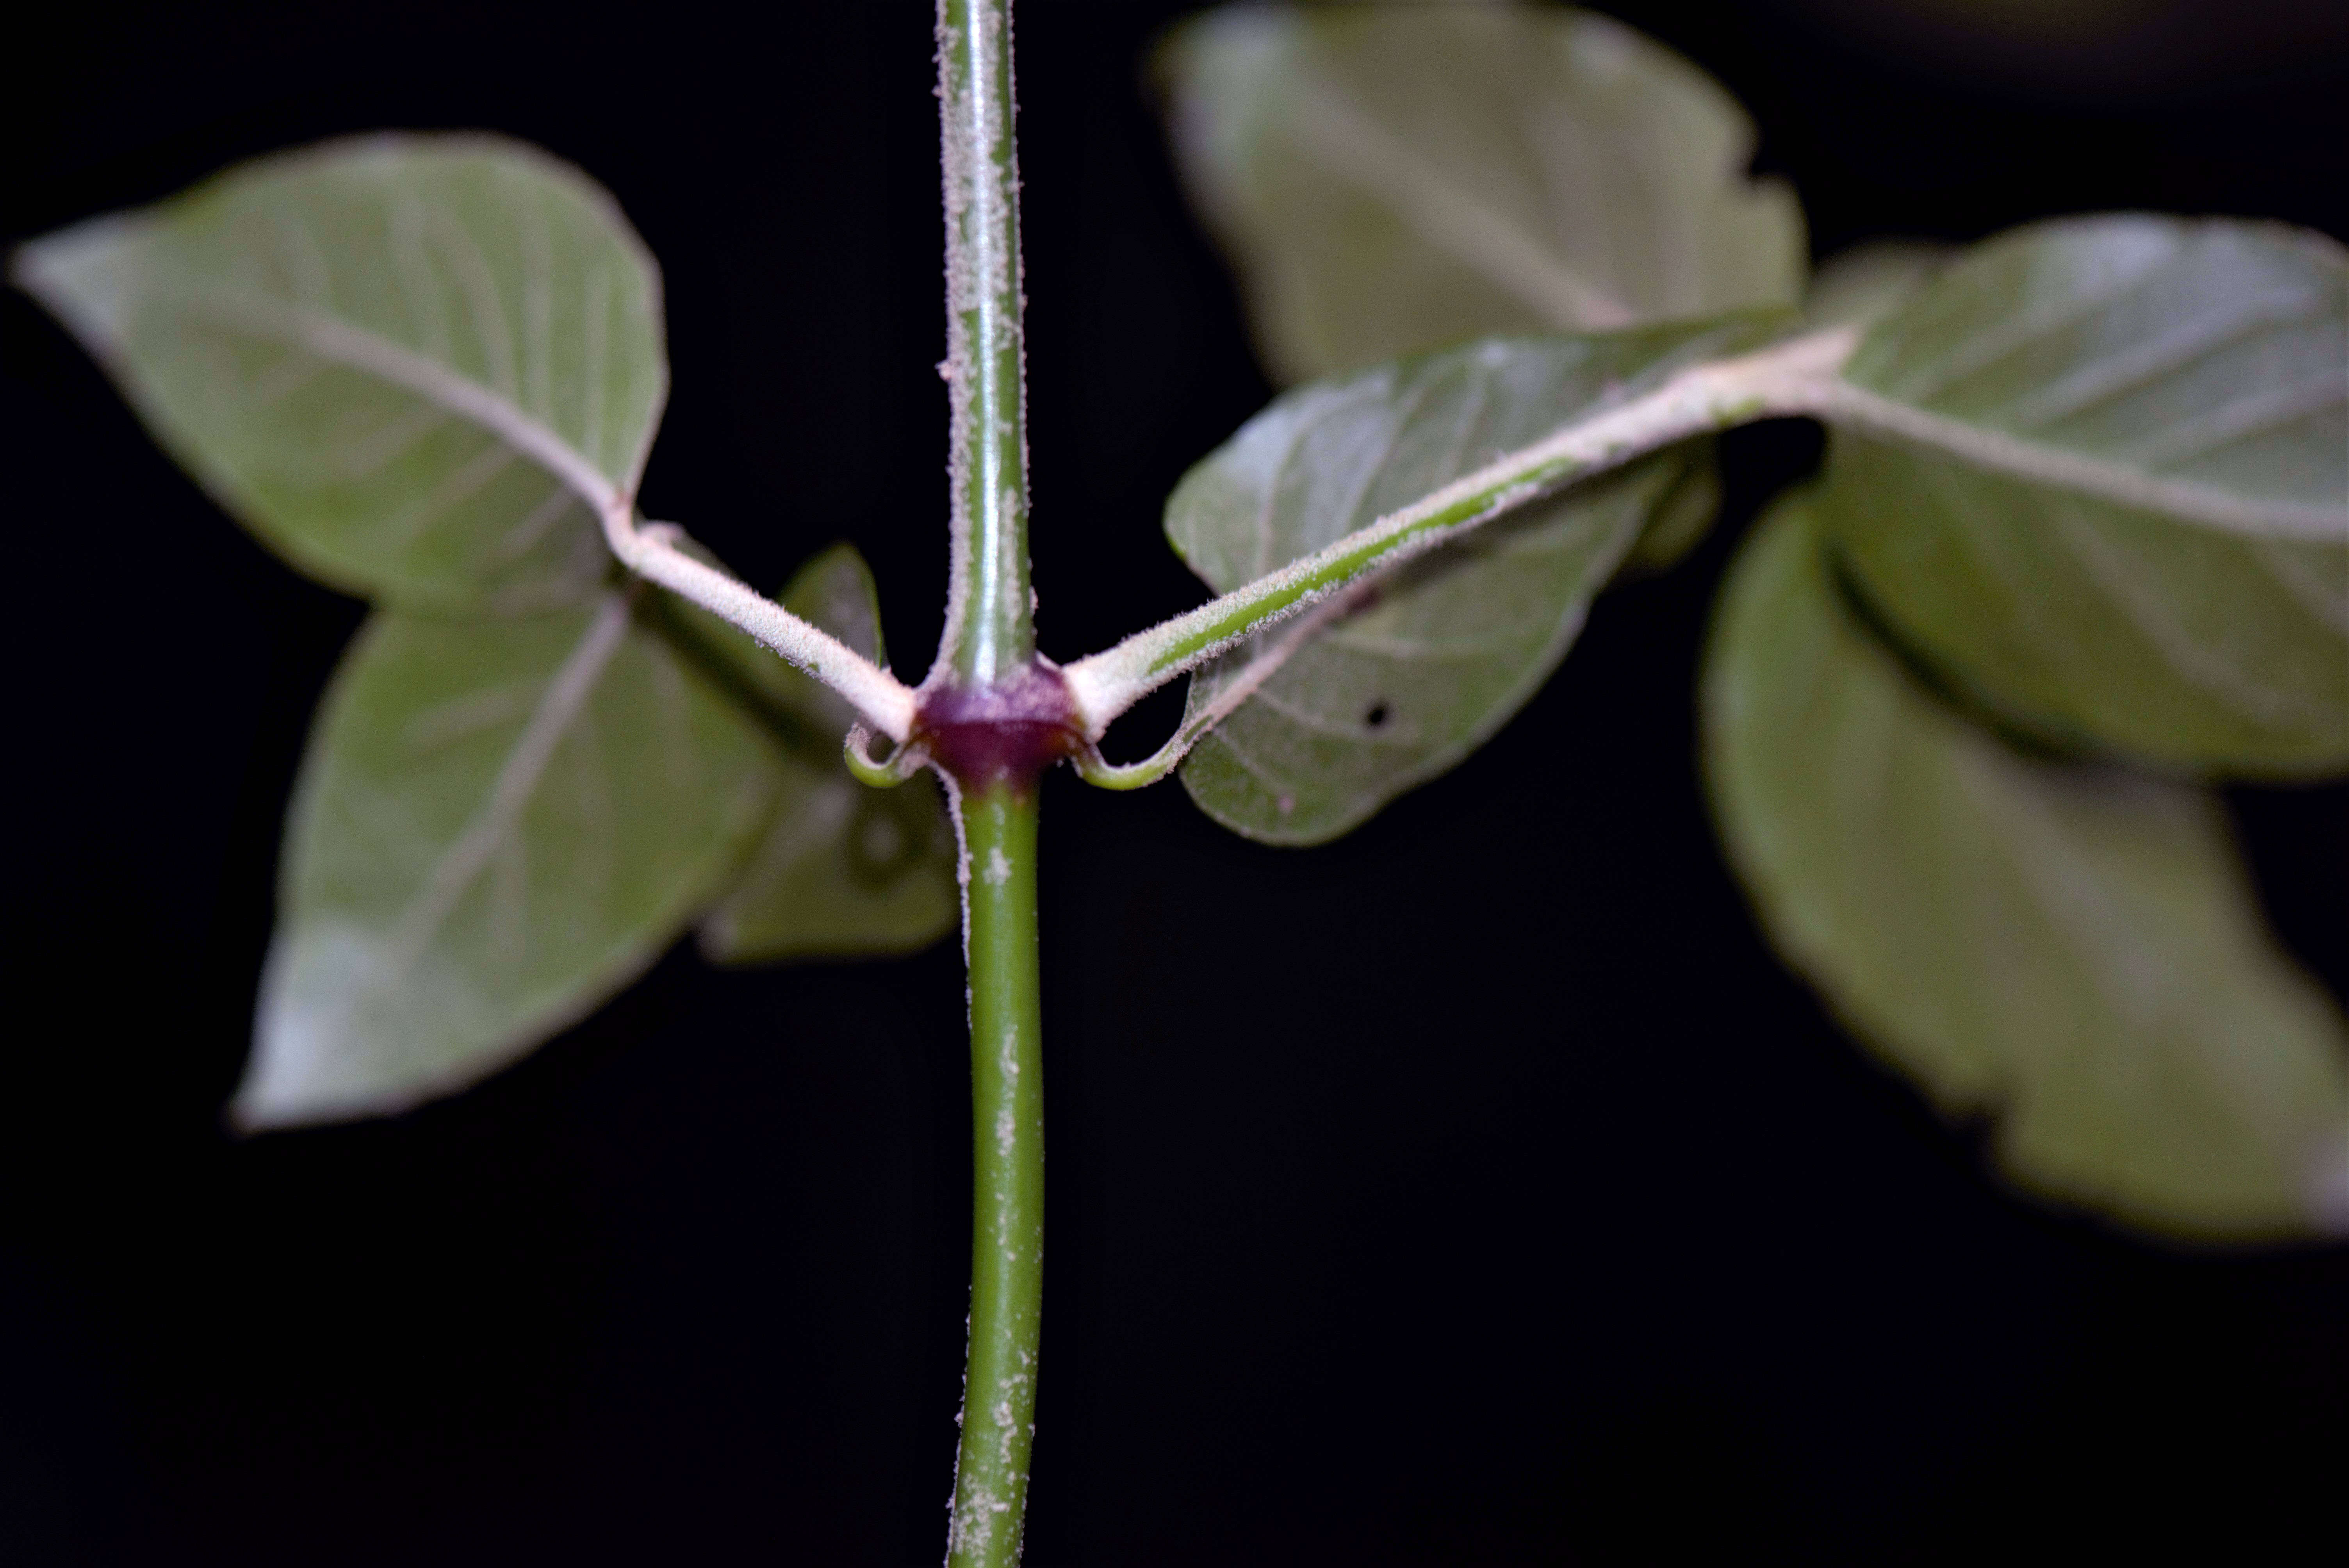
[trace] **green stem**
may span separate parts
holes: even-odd
[[[1024,1523],[1037,1373],[1042,1275],[1043,1143],[1036,896],[1037,806],[1033,789],[1003,782],[957,803],[968,862],[967,927],[973,1079],[975,1192],[970,1312],[962,1429],[948,1540],[949,1568],[1006,1568],[1018,1563]]]
[[[973,1078],[975,1193],[969,1334],[961,1433],[948,1537],[949,1568],[1008,1568],[1019,1561],[1024,1527],[1040,1322],[1043,1145],[1035,883],[1035,768],[1045,757],[1014,761],[1003,744],[1037,729],[1039,695],[1065,707],[1059,683],[1037,668],[1029,572],[1021,284],[1009,0],[938,0],[936,31],[947,249],[952,550],[947,624],[916,718],[936,763],[958,779],[955,808],[963,846]]]
[[[951,560],[948,617],[938,662],[958,685],[987,688],[1030,664],[1034,649],[1026,529],[1028,507],[1024,411],[1024,353],[1009,0],[938,0],[937,37],[947,243],[948,356],[944,366],[950,399]]]

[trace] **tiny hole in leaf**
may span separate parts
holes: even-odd
[[[1369,727],[1375,728],[1383,727],[1390,717],[1390,707],[1382,700],[1372,705],[1365,714],[1364,722]]]

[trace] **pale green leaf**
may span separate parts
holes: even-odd
[[[378,611],[347,655],[317,717],[288,822],[279,923],[264,976],[254,1056],[233,1110],[248,1128],[323,1120],[394,1110],[462,1087],[502,1067],[592,1008],[667,948],[734,870],[771,808],[774,769],[767,746],[750,721],[608,593],[585,606],[521,620],[445,623]]]
[[[1495,521],[1372,585],[1358,609],[1318,631],[1188,755],[1181,775],[1193,798],[1218,822],[1255,839],[1297,845],[1346,832],[1396,795],[1448,769],[1506,722],[1555,669],[1582,624],[1589,603],[1635,544],[1654,507],[1703,449],[1694,444],[1660,453]],[[1177,551],[1211,587],[1223,593],[1311,552],[1511,450],[1640,393],[1678,368],[1747,347],[1764,330],[1754,320],[1579,338],[1494,339],[1307,387],[1281,397],[1186,475],[1168,501],[1165,528]],[[1259,658],[1300,633],[1287,623],[1252,639],[1193,675],[1189,717],[1235,700]]]
[[[1799,205],[1783,183],[1745,178],[1754,136],[1744,112],[1713,79],[1653,42],[1603,17],[1550,7],[1227,8],[1192,22],[1171,36],[1159,57],[1176,153],[1190,192],[1232,255],[1244,283],[1260,355],[1275,378],[1288,384],[1488,333],[1597,330],[1797,300],[1806,253]]]
[[[775,813],[737,881],[702,920],[698,934],[704,954],[724,963],[753,963],[796,956],[901,952],[924,947],[954,928],[959,911],[954,840],[937,786],[926,773],[893,789],[875,790],[855,782],[842,761],[842,738],[856,717],[845,701],[713,617],[688,610],[698,623],[698,633],[758,689],[751,707],[764,717],[775,748]],[[781,598],[785,606],[876,663],[885,665],[873,579],[859,553],[844,543],[816,556],[800,570]]]
[[[1704,756],[1721,833],[1774,941],[1850,1025],[1951,1112],[1995,1115],[1998,1158],[2028,1188],[2143,1225],[2189,1235],[2251,1238],[2349,1228],[2349,1097],[2340,1013],[2267,936],[2217,805],[2199,790],[2115,771],[2023,757],[1930,695],[1866,629],[1836,592],[1811,507],[1800,498],[1780,504],[1743,550],[1723,594],[1703,674]]]
[[[14,275],[70,325],[102,361],[163,443],[233,512],[297,565],[330,583],[398,606],[440,613],[532,613],[582,602],[594,593],[608,564],[586,494],[632,496],[658,419],[667,380],[657,268],[607,196],[576,171],[531,149],[480,136],[385,136],[333,143],[241,166],[157,207],[93,221],[25,247]]]
[[[1687,443],[1682,471],[1668,491],[1655,503],[1649,520],[1624,564],[1626,577],[1660,573],[1678,563],[1704,539],[1718,517],[1722,497],[1716,441],[1709,437]]]
[[[2349,256],[2327,240],[2271,225],[2131,216],[2064,221],[2023,230],[1981,247],[1873,327],[1846,368],[1822,505],[1864,595],[1917,654],[1971,697],[2015,723],[2059,740],[2192,769],[2283,777],[2349,766]]]
[[[1838,253],[1816,269],[1804,300],[1806,321],[1814,327],[1846,325],[1868,327],[1924,289],[1951,260],[1956,252],[1946,244],[1919,240],[1896,239],[1868,242]]]

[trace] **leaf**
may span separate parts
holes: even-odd
[[[1841,325],[1869,326],[1922,290],[1944,269],[1955,253],[1946,244],[1919,240],[1897,239],[1864,243],[1839,253],[1817,268],[1803,303],[1806,320],[1815,327]]]
[[[158,437],[234,513],[305,572],[397,606],[437,613],[527,614],[585,602],[608,564],[587,494],[632,495],[658,419],[667,381],[657,267],[607,196],[576,171],[531,149],[481,136],[384,136],[338,142],[243,165],[160,206],[92,221],[24,247],[15,277],[58,315],[104,363]]]
[[[2322,238],[2268,225],[2135,216],[2073,220],[2025,229],[1981,247],[1874,327],[1847,366],[1821,507],[1865,597],[1919,656],[1970,697],[2012,722],[2053,738],[2189,769],[2288,778],[2349,766],[2349,255]]]
[[[2270,942],[2214,801],[2198,790],[2103,769],[2027,758],[1964,720],[1917,684],[1850,613],[1833,588],[1814,510],[1802,499],[1781,502],[1744,547],[1723,591],[1702,674],[1703,758],[1722,837],[1773,941],[1847,1020],[1949,1111],[1995,1113],[1998,1158],[2027,1187],[2144,1225],[2188,1235],[2250,1238],[2349,1228],[2343,1019]]]
[[[876,790],[857,783],[842,762],[841,739],[857,716],[844,701],[714,617],[669,600],[700,623],[700,635],[762,694],[757,704],[774,742],[774,816],[736,882],[700,922],[699,945],[713,961],[739,964],[808,955],[905,952],[924,947],[953,929],[960,915],[954,840],[937,787],[926,774],[893,789]],[[870,571],[854,548],[842,543],[809,561],[784,591],[782,603],[878,664],[885,664],[877,603]]]
[[[1742,109],[1707,76],[1652,41],[1604,18],[1568,10],[1454,7],[1225,8],[1178,28],[1158,56],[1175,150],[1190,193],[1231,254],[1244,283],[1261,356],[1275,379],[1289,384],[1485,334],[1608,329],[1797,299],[1806,256],[1800,207],[1783,182],[1745,179],[1754,135]]]
[[[279,924],[264,975],[254,1057],[232,1110],[250,1129],[398,1110],[485,1077],[591,1009],[662,952],[730,874],[769,811],[774,767],[753,725],[632,617],[625,596],[607,593],[587,606],[521,620],[448,623],[378,611],[345,658],[318,715],[289,818]]]
[[[1685,557],[1708,534],[1718,516],[1722,496],[1716,440],[1710,437],[1689,442],[1681,475],[1654,506],[1649,521],[1624,563],[1625,576],[1651,575],[1667,571]]]
[[[1484,527],[1373,585],[1367,603],[1316,634],[1188,755],[1181,774],[1195,800],[1221,824],[1254,839],[1291,845],[1323,841],[1355,827],[1396,795],[1448,769],[1503,725],[1549,676],[1579,630],[1591,597],[1613,575],[1659,502],[1702,449],[1696,442],[1647,459]],[[1640,393],[1679,368],[1745,347],[1764,333],[1760,322],[1744,319],[1586,338],[1495,339],[1303,387],[1277,400],[1186,475],[1168,501],[1165,527],[1174,548],[1212,588],[1224,593],[1323,546],[1499,456]],[[1192,677],[1187,719],[1244,691],[1252,660],[1299,634],[1284,623],[1203,667]]]

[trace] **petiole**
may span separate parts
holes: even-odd
[[[1819,412],[1836,385],[1835,373],[1857,344],[1856,329],[1840,327],[1799,336],[1740,358],[1692,366],[1643,395],[1567,427],[1243,587],[1066,667],[1064,673],[1078,720],[1093,741],[1140,697],[1267,628],[1568,485],[1690,438],[1764,418]],[[1130,787],[1147,779],[1126,779],[1103,765],[1086,773],[1093,781]]]

